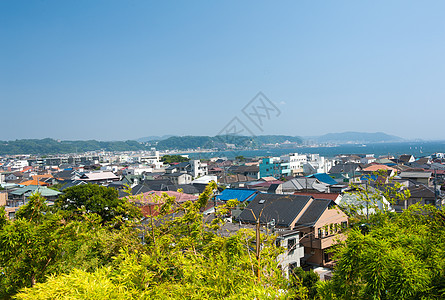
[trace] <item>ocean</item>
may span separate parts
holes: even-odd
[[[278,148],[255,150],[225,151],[198,153],[200,152],[185,153],[183,154],[188,154],[191,159],[200,159],[214,157],[227,157],[228,159],[232,159],[239,155],[250,158],[253,157],[278,156],[290,153],[313,154],[319,154],[328,158],[332,158],[340,154],[373,154],[377,157],[385,155],[392,155],[396,157],[400,156],[402,154],[411,154],[417,157],[429,156],[430,155],[438,152],[445,153],[445,141],[436,141],[432,142],[408,142],[388,143],[362,144],[349,144],[332,147],[307,147],[285,148]]]

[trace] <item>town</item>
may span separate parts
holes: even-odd
[[[279,235],[276,244],[288,250],[277,258],[286,277],[296,266],[314,270],[323,281],[331,278],[334,265],[330,248],[344,238],[342,230],[350,226],[348,207],[352,204],[361,208],[360,215],[374,214],[376,209],[400,212],[415,204],[442,207],[445,190],[445,154],[437,153],[430,156],[418,157],[408,154],[393,156],[376,157],[372,154],[343,154],[330,158],[314,154],[291,153],[277,157],[261,157],[251,158],[239,156],[232,160],[222,157],[213,157],[206,159],[189,159],[187,155],[167,154],[154,150],[127,152],[90,152],[85,154],[44,156],[18,155],[0,157],[0,205],[4,206],[8,219],[14,219],[17,211],[26,204],[31,196],[37,193],[46,199],[46,204],[52,206],[58,197],[71,187],[92,184],[117,189],[120,198],[126,197],[142,210],[145,219],[151,217],[161,203],[154,201],[154,197],[164,194],[175,197],[177,202],[196,201],[209,183],[215,182],[218,187],[213,197],[201,212],[205,217],[215,213],[215,208],[235,198],[240,204],[226,216],[226,234],[230,235],[242,228],[254,228],[259,223],[261,231]],[[406,198],[396,202],[385,198],[384,192],[388,186],[397,187],[397,192],[408,192]],[[374,202],[367,203],[360,195],[365,191],[373,195]]]

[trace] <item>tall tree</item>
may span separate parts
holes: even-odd
[[[337,246],[336,252],[337,264],[332,281],[321,283],[318,291],[323,299],[443,299],[445,295],[445,213],[431,206],[420,206],[416,205],[409,208],[399,215],[395,213],[378,213],[370,219],[371,227],[369,233],[364,233],[357,228],[350,232],[346,241]]]
[[[125,198],[119,198],[118,193],[115,189],[93,184],[86,184],[67,188],[61,196],[55,202],[57,208],[77,215],[94,213],[100,216],[104,224],[108,223],[114,226],[120,226],[125,220],[136,220],[142,216],[140,209],[131,203]]]

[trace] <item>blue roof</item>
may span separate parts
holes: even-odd
[[[378,175],[372,174],[368,174],[363,176],[360,178],[360,180],[365,181],[369,180],[374,181],[376,181],[378,177],[376,176]]]
[[[321,182],[325,183],[329,185],[334,185],[339,183],[336,181],[331,177],[328,174],[324,173],[316,173],[306,177],[314,177],[320,181]]]
[[[227,201],[232,199],[236,199],[240,202],[243,202],[247,200],[249,202],[253,199],[252,195],[256,194],[258,192],[256,190],[242,189],[234,189],[226,188],[220,195],[216,196],[216,200]]]

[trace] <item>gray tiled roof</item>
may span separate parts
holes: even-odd
[[[240,221],[248,223],[256,223],[255,217],[257,217],[261,214],[260,222],[263,223],[271,222],[274,218],[276,226],[289,227],[307,203],[312,197],[308,196],[271,194],[258,194],[241,213],[239,217]]]
[[[313,201],[296,223],[296,225],[301,225],[310,226],[316,223],[324,211],[331,205],[335,204],[332,200],[324,199],[314,199]]]

